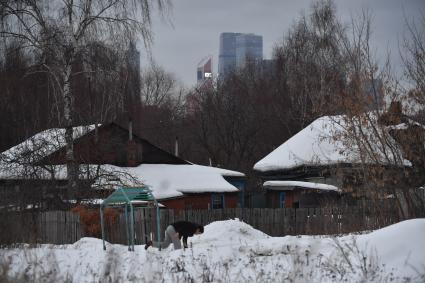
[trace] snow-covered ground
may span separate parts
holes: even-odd
[[[214,222],[206,226],[204,234],[189,238],[190,249],[174,251],[172,247],[162,251],[152,248],[145,251],[143,246],[136,246],[135,252],[129,252],[126,246],[107,244],[107,250],[103,252],[101,240],[92,238],[84,238],[72,245],[43,245],[35,248],[5,249],[1,250],[0,281],[8,276],[10,281],[35,282],[206,282],[348,282],[425,282],[425,219],[416,219],[402,222],[367,234],[338,237],[316,236],[299,236],[271,237],[238,220],[231,220]]]

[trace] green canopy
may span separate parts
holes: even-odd
[[[147,187],[121,187],[115,191],[107,198],[101,203],[100,208],[101,224],[103,245],[103,249],[106,250],[105,239],[104,222],[103,211],[107,206],[114,207],[125,207],[125,212],[126,226],[127,242],[130,251],[134,251],[134,239],[135,235],[134,226],[135,222],[134,211],[134,205],[145,207],[148,207],[149,204],[153,204],[156,208],[157,239],[159,243],[160,239],[160,224],[159,207],[158,203],[153,195],[151,190]]]
[[[121,206],[125,204],[138,203],[142,204],[156,201],[150,189],[146,187],[123,187],[118,189],[102,202],[101,206]]]

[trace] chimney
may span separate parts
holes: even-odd
[[[176,135],[175,144],[175,156],[177,156],[178,158],[179,154],[178,149],[179,151],[178,145],[179,147],[178,142],[178,138]]]
[[[132,122],[133,121],[129,120],[128,129],[129,134],[128,139],[129,139],[127,145],[127,166],[132,167],[136,166],[137,164],[137,145],[135,141],[133,139],[133,133]]]

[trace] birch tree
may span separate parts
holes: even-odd
[[[281,107],[281,104],[291,104],[290,111],[282,115],[282,119],[299,124],[301,129],[320,116],[339,113],[341,111],[333,105],[333,101],[337,98],[344,85],[346,59],[342,53],[340,42],[345,36],[344,28],[338,19],[335,4],[329,0],[321,0],[314,2],[308,15],[301,15],[287,32],[282,42],[275,46],[273,56],[278,65],[278,80],[276,101],[282,101],[275,107]]]
[[[65,128],[66,152],[66,159],[69,191],[72,195],[77,190],[78,171],[74,156],[73,142],[74,110],[73,105],[74,97],[72,82],[75,75],[82,72],[90,72],[90,70],[75,71],[73,65],[78,57],[83,57],[88,49],[88,45],[94,42],[101,42],[113,49],[120,50],[125,50],[132,38],[140,35],[145,45],[149,49],[152,39],[151,27],[153,10],[157,10],[163,13],[170,5],[169,0],[64,0],[60,1],[36,0],[0,0],[0,35],[4,42],[11,40],[18,40],[24,47],[27,53],[44,57],[43,69],[49,76],[57,95],[61,96],[63,103],[62,115]]]

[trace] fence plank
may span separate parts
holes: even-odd
[[[258,208],[246,208],[203,210],[187,210],[177,211],[161,209],[160,214],[160,233],[162,238],[165,229],[169,224],[181,220],[186,220],[206,225],[215,221],[237,218],[272,236],[278,236],[302,234],[316,235],[321,234],[337,234],[376,229],[395,223],[399,221],[398,212],[394,206],[387,202],[376,203],[372,204],[366,202],[361,205],[352,207],[301,208],[297,209],[287,208],[264,209]],[[68,211],[50,211],[46,212],[0,212],[0,227],[2,231],[8,231],[8,233],[0,233],[0,245],[9,244],[17,242],[67,244],[77,241],[85,235],[78,215]],[[135,212],[135,244],[145,244],[145,237],[157,239],[156,225],[156,211],[151,208],[143,209],[137,208]],[[124,212],[120,209],[120,213],[115,223],[105,222],[106,240],[112,243],[127,244]]]

